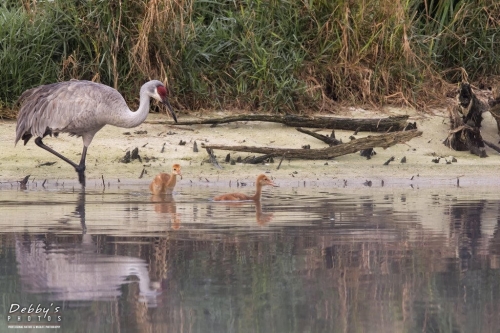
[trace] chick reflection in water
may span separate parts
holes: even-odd
[[[256,217],[257,223],[261,225],[265,224],[271,220],[274,214],[264,213],[262,211],[261,204],[261,200],[262,190],[263,186],[269,186],[278,187],[270,178],[263,174],[262,174],[257,177],[256,182],[256,190],[255,195],[251,196],[241,193],[232,193],[224,194],[217,196],[213,198],[214,201],[225,202],[229,206],[240,206],[243,202],[248,201],[252,201],[255,203]]]
[[[258,224],[262,226],[270,222],[273,218],[274,214],[272,213],[264,213],[262,210],[262,206],[260,201],[254,201],[255,207],[255,213],[257,225]],[[225,204],[224,205],[229,208],[232,207],[238,207],[238,209],[240,209],[253,202],[237,201],[221,201],[221,204]]]
[[[176,230],[180,229],[180,221],[179,216],[176,212],[176,206],[175,201],[172,195],[173,190],[176,184],[176,176],[180,176],[182,180],[181,168],[179,164],[174,164],[172,167],[172,174],[160,173],[154,178],[149,187],[150,191],[152,194],[150,201],[154,203],[155,212],[163,214],[168,214],[171,216],[172,228]]]
[[[179,215],[176,211],[176,204],[172,194],[161,194],[159,195],[152,195],[150,199],[151,202],[154,203],[154,209],[156,213],[169,215],[172,224],[171,228],[175,230],[179,230],[181,222]]]

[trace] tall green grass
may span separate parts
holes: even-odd
[[[428,0],[425,7],[422,5],[416,9],[419,15],[415,21],[415,46],[427,54],[437,70],[441,71],[444,79],[455,82],[462,79],[464,70],[470,79],[477,81],[492,75],[498,76],[500,72],[500,41],[498,37],[500,32],[500,3],[492,0],[485,0],[467,1],[463,0],[447,1]]]
[[[8,105],[16,100],[20,93],[25,89],[44,82],[57,81],[60,68],[60,61],[67,47],[65,39],[67,31],[56,29],[57,25],[53,24],[60,19],[54,12],[41,12],[36,19],[22,8],[17,8],[4,6],[0,11],[0,76],[1,80],[0,91],[0,101]]]
[[[208,1],[196,1],[193,7],[192,27],[185,39],[178,44],[182,50],[178,75],[179,85],[189,88],[182,92],[194,103],[189,107],[195,107],[213,103],[212,107],[221,107],[230,106],[254,109],[278,110],[282,107],[288,107],[293,109],[300,93],[305,89],[305,85],[298,77],[307,51],[301,46],[304,42],[302,31],[306,29],[307,20],[303,20],[297,7],[296,1],[271,1],[267,2],[243,1],[237,5],[232,1],[220,1],[216,4]]]
[[[11,107],[23,90],[41,84],[74,78],[99,81],[119,89],[132,104],[136,101],[140,84],[153,77],[169,83],[175,107],[189,109],[235,108],[261,112],[303,112],[334,109],[335,103],[383,105],[387,103],[404,104],[420,107],[442,95],[446,84],[460,81],[465,75],[472,83],[500,73],[499,49],[500,5],[494,0],[382,0],[378,1],[274,0],[137,0],[85,1],[57,0],[44,2],[28,0],[9,0],[0,5],[0,103]]]

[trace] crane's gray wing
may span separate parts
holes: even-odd
[[[18,116],[16,131],[16,135],[15,144],[22,138],[23,138],[25,144],[33,135],[42,137],[48,134],[46,132],[49,118],[44,116],[46,107],[48,103],[47,96],[49,96],[60,88],[59,84],[55,84],[45,85],[25,91],[19,98],[19,102],[21,106]],[[44,125],[43,130],[38,129]]]
[[[99,117],[99,111],[106,107],[106,101],[111,96],[119,100],[124,100],[116,90],[104,85],[87,81],[72,80],[53,84],[45,85],[28,90],[21,95],[19,99],[21,106],[17,122],[15,144],[22,138],[25,145],[32,136],[38,137],[65,132],[79,136],[86,134],[92,135],[106,124]]]

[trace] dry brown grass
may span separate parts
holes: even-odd
[[[177,58],[172,49],[163,43],[169,39],[162,37],[162,33],[178,34],[180,37],[184,34],[186,27],[186,18],[191,15],[192,1],[188,1],[178,0],[174,1],[164,0],[152,0],[144,4],[144,11],[134,43],[131,49],[131,57],[136,67],[141,73],[150,78],[160,78],[165,81],[168,81],[166,62],[173,63]]]
[[[17,114],[18,112],[17,108],[6,107],[1,105],[0,106],[0,119],[5,120],[13,120],[17,118]]]
[[[34,22],[44,14],[57,16],[52,31],[64,31],[63,36],[71,36],[71,44],[62,44],[63,54],[47,54],[44,63],[59,66],[59,71],[49,70],[55,77],[41,73],[25,85],[25,72],[11,78],[10,90],[2,94],[3,103],[9,105],[25,90],[35,85],[74,78],[94,80],[113,86],[122,92],[128,101],[136,102],[138,89],[146,79],[160,79],[171,86],[174,107],[190,110],[239,108],[253,112],[303,113],[318,111],[335,113],[338,105],[354,105],[379,108],[387,104],[413,107],[423,110],[442,104],[445,96],[463,79],[480,86],[500,72],[500,66],[493,60],[497,51],[494,36],[498,35],[500,6],[485,0],[479,0],[476,7],[462,1],[455,9],[452,1],[439,2],[344,0],[330,2],[321,0],[301,1],[235,1],[199,2],[192,0],[167,0],[91,2],[77,2],[57,1],[49,7],[40,2],[23,0],[22,5],[30,22]],[[30,74],[33,59],[15,65]],[[48,48],[41,42],[40,49],[28,54],[41,54]],[[11,15],[13,22],[22,15]],[[484,59],[479,65],[474,59]]]

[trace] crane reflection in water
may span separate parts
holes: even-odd
[[[120,297],[122,293],[121,288],[124,284],[137,283],[139,291],[137,301],[144,303],[149,307],[157,307],[157,298],[161,293],[160,283],[150,278],[149,266],[145,259],[131,256],[107,254],[101,252],[95,241],[96,236],[86,234],[85,207],[85,190],[82,189],[79,194],[74,215],[79,217],[82,228],[82,235],[76,237],[72,235],[65,238],[61,235],[48,239],[44,236],[20,236],[16,238],[15,249],[18,271],[23,291],[30,293],[48,293],[50,299],[56,301],[83,301],[112,300]]]

